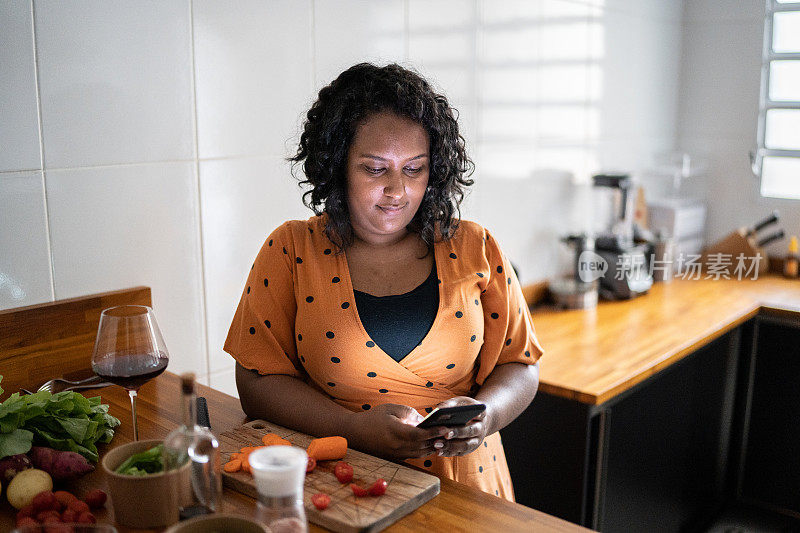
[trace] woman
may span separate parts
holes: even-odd
[[[454,114],[445,97],[434,93],[425,79],[397,65],[359,64],[347,70],[322,91],[308,113],[294,162],[301,163],[310,189],[305,196],[306,204],[318,214],[306,221],[287,221],[269,236],[255,260],[224,347],[237,361],[237,385],[245,413],[314,435],[343,435],[354,449],[409,463],[513,501],[513,491],[498,431],[520,414],[531,402],[538,386],[538,357],[542,354],[517,279],[495,240],[481,226],[455,218],[472,163],[467,157]],[[414,426],[435,407],[486,403],[486,411],[463,427],[422,429]]]

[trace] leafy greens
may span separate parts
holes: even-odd
[[[41,445],[60,450],[77,452],[93,462],[97,462],[99,458],[96,443],[109,443],[113,437],[114,429],[121,423],[118,419],[108,413],[109,406],[101,403],[101,397],[87,398],[75,391],[65,391],[54,394],[47,391],[43,391],[28,395],[13,394],[0,405],[0,458],[28,452],[33,444]]]
[[[141,476],[164,471],[163,452],[163,444],[159,444],[151,448],[142,452],[133,455],[126,460],[116,468],[115,472],[120,474]]]

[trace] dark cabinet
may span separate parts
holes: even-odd
[[[658,378],[609,409],[607,452],[604,464],[603,497],[597,524],[605,532],[664,532],[693,531],[706,524],[724,500],[725,465],[728,458],[735,366],[729,351],[730,340],[723,337],[660,374]]]
[[[724,335],[661,372],[603,404],[591,406],[543,394],[539,395],[526,412],[501,432],[518,502],[583,525],[607,532],[659,532],[692,531],[709,522],[724,500],[733,416],[740,334],[738,329]]]
[[[759,504],[764,507],[785,511],[800,516],[800,321],[765,317],[758,320],[755,347],[750,369],[751,383],[749,401],[744,427],[743,456],[743,466],[739,486],[739,493],[742,501]]]
[[[705,531],[722,509],[755,507],[778,512],[788,517],[800,518],[800,315],[761,309],[760,314],[641,383],[602,404],[591,405],[542,393],[502,434],[518,502],[602,532],[678,532]]]

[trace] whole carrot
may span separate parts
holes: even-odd
[[[344,457],[347,451],[347,441],[344,437],[338,436],[319,438],[313,439],[307,449],[308,455],[318,461],[325,460],[331,460],[340,459]]]

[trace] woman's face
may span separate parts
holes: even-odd
[[[420,205],[428,185],[429,173],[429,138],[424,128],[413,120],[388,112],[381,112],[370,117],[357,128],[348,156],[347,173],[347,199],[351,224],[356,237],[371,244],[393,244],[406,235],[406,227],[412,220]]]

